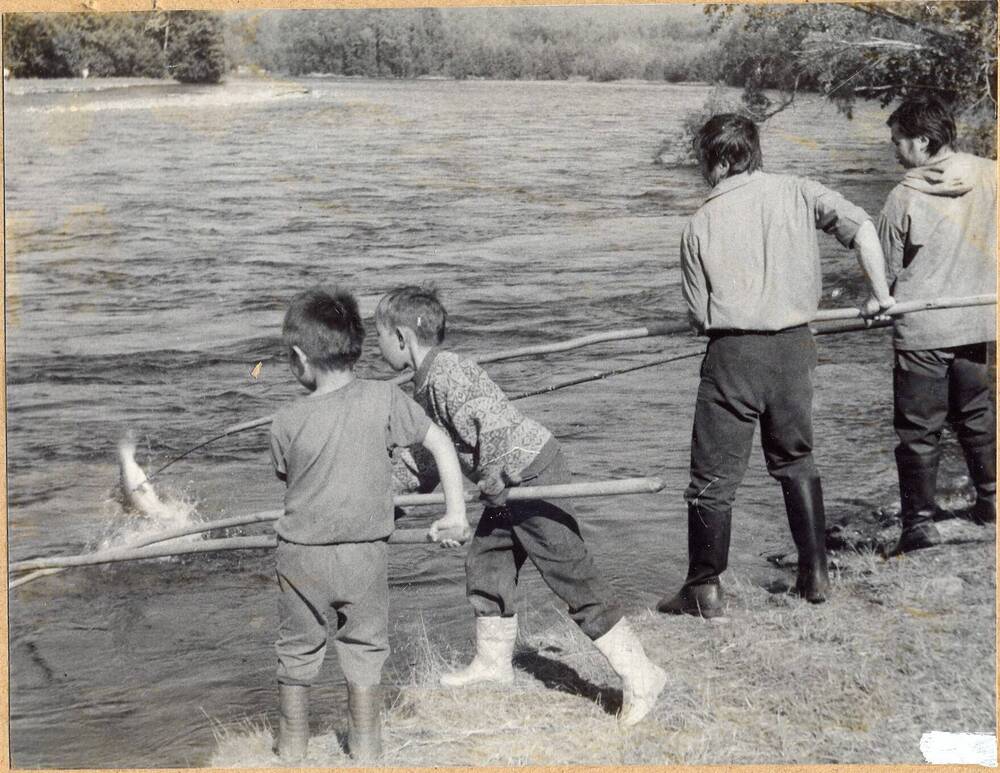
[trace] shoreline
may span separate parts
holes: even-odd
[[[653,713],[633,729],[620,730],[614,716],[621,703],[620,685],[607,664],[568,619],[537,634],[521,630],[515,657],[516,679],[512,688],[485,685],[453,690],[436,685],[441,673],[468,660],[469,641],[442,655],[425,641],[411,643],[418,656],[408,683],[398,687],[385,716],[385,754],[378,765],[395,767],[524,765],[924,763],[919,746],[923,732],[995,732],[995,676],[986,680],[983,671],[995,665],[995,529],[953,518],[940,524],[945,543],[886,561],[870,550],[836,552],[832,566],[833,592],[827,604],[811,605],[789,593],[795,568],[787,569],[788,580],[763,589],[730,570],[723,579],[729,605],[723,622],[631,609],[628,615],[649,656],[666,669],[670,680]],[[217,747],[207,764],[216,767],[282,767],[270,750],[277,706],[268,708],[268,722],[215,723]],[[348,767],[356,765],[342,750],[346,716],[313,716],[309,756],[294,767]]]

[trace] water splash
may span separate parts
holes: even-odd
[[[127,546],[147,541],[164,532],[198,523],[197,502],[186,493],[167,490],[163,496],[155,491],[145,472],[135,460],[135,440],[130,434],[118,444],[120,478],[104,505],[108,516],[104,532],[98,544],[98,549]],[[203,535],[194,534],[170,539],[179,543],[197,541]]]

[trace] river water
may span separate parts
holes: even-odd
[[[162,463],[209,431],[269,413],[299,393],[280,355],[280,320],[289,296],[316,282],[337,282],[354,290],[369,315],[380,292],[400,283],[433,282],[450,310],[450,344],[458,351],[481,352],[683,317],[677,250],[681,230],[706,190],[691,164],[652,162],[662,139],[678,136],[684,115],[700,107],[710,90],[700,85],[340,80],[314,78],[291,81],[233,79],[221,87],[200,88],[150,81],[9,81],[5,86],[9,550],[11,559],[82,552],[136,529],[114,501],[116,439],[134,431],[146,467]],[[17,767],[204,766],[214,748],[212,724],[276,718],[273,676],[276,592],[271,554],[258,552],[70,570],[15,589],[9,594],[11,749]],[[684,488],[698,359],[690,359],[524,401],[521,406],[561,437],[578,480],[660,474],[668,485],[661,494],[578,502],[585,536],[610,582],[631,610],[641,610],[680,584],[686,567]],[[892,502],[895,494],[888,335],[877,331],[821,339],[815,410],[818,452],[831,518]],[[804,101],[772,121],[763,137],[766,168],[814,176],[875,213],[899,174],[879,109],[864,106],[850,122],[819,101]],[[392,549],[392,647],[386,682],[407,682],[424,630],[432,645],[467,650],[473,623],[463,595],[462,555],[430,547],[404,546]],[[203,519],[279,507],[283,490],[270,471],[263,430],[222,439],[176,466],[157,484],[162,494],[187,501]],[[735,517],[731,571],[765,584],[779,575],[760,555],[790,545],[779,491],[755,452]],[[621,343],[488,367],[497,382],[514,392],[669,352],[698,351],[699,341],[677,337]],[[864,290],[852,255],[824,236],[824,306],[857,303]],[[560,609],[532,569],[524,580],[522,619],[529,632],[559,623]],[[317,716],[333,716],[344,699],[338,667],[329,659],[315,695]],[[364,376],[388,376],[370,339],[358,369]],[[961,466],[952,455],[949,480],[958,483]]]

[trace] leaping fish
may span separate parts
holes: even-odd
[[[133,439],[127,437],[118,444],[118,455],[124,499],[123,504],[129,509],[162,524],[183,522],[190,513],[191,507],[175,501],[162,501],[149,481],[146,474],[135,459],[136,446]]]

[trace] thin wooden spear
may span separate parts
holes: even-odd
[[[679,334],[690,332],[690,326],[671,323],[654,323],[644,327],[608,331],[548,344],[534,345],[506,350],[472,359],[481,364],[527,356],[565,351],[605,342]],[[971,307],[996,303],[996,295],[985,294],[961,298],[945,298],[933,300],[921,300],[898,303],[882,316],[897,316],[902,314],[948,308]],[[213,442],[233,434],[269,424],[274,416],[267,416],[233,425],[214,435],[203,438],[194,445],[152,472],[146,480],[151,480],[172,465]],[[812,322],[857,319],[863,319],[860,310],[856,306],[819,311]],[[400,384],[412,379],[414,373],[410,372],[392,379],[392,383]],[[524,397],[549,392],[554,389],[545,389],[532,394],[524,393]],[[863,328],[844,328],[844,332]],[[596,379],[588,376],[583,382]],[[867,327],[878,327],[882,325],[870,325]]]
[[[549,393],[565,388],[624,374],[660,365],[704,355],[705,349],[699,349],[691,352],[650,360],[636,365],[603,371],[589,375],[578,377],[542,388],[513,395],[509,399],[517,400]],[[845,324],[825,326],[821,328],[812,328],[813,335],[822,335],[843,333],[887,327],[893,324],[891,320],[867,320],[863,322],[849,322]]]
[[[471,358],[475,362],[483,364],[529,356],[566,351],[604,342],[627,340],[655,336],[663,336],[690,332],[690,326],[668,323],[653,323],[647,326],[596,333],[559,342],[520,347]],[[151,480],[177,462],[215,441],[237,433],[269,424],[273,418],[273,414],[233,425],[214,435],[204,437],[195,444],[167,462],[147,476],[147,480]],[[414,373],[411,371],[392,378],[390,382],[399,385],[412,380]]]

